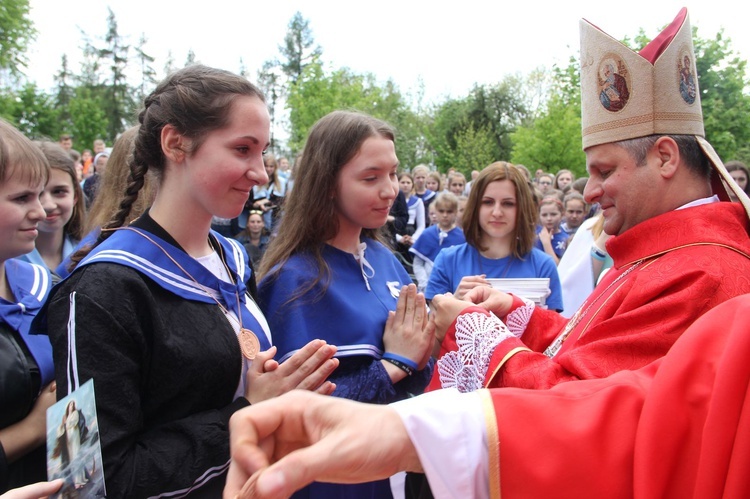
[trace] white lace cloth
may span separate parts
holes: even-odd
[[[507,315],[507,327],[495,314],[476,311],[460,315],[457,319],[455,336],[458,350],[446,353],[437,363],[437,367],[442,388],[455,388],[462,393],[471,392],[483,387],[484,382],[492,355],[497,345],[508,338],[519,337],[523,334],[529,321],[534,308],[534,303],[524,299],[525,304]]]

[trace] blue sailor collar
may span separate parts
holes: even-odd
[[[38,365],[42,376],[42,384],[45,385],[54,379],[54,371],[51,346],[48,337],[29,334],[31,322],[44,303],[50,290],[51,285],[50,273],[45,266],[33,264],[17,259],[9,259],[4,263],[6,279],[15,299],[15,304],[0,297],[0,319],[19,333]]]
[[[246,291],[245,278],[247,268],[239,243],[224,238],[212,230],[210,235],[229,270],[232,283],[221,280],[188,254],[156,235],[141,228],[128,227],[119,229],[90,252],[80,263],[79,267],[98,262],[110,262],[134,268],[151,279],[163,288],[185,299],[207,303],[214,303],[218,300],[227,309],[237,313],[237,296],[243,297]]]

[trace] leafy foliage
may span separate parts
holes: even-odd
[[[288,30],[284,40],[284,44],[279,46],[280,53],[285,59],[281,64],[282,69],[289,79],[292,84],[296,83],[302,75],[306,66],[314,62],[320,58],[322,54],[322,50],[319,46],[315,46],[312,30],[309,25],[309,20],[305,19],[299,11],[294,14],[288,25]]]
[[[356,109],[386,120],[397,129],[397,151],[403,167],[408,169],[419,163],[427,163],[444,172],[451,167],[468,174],[494,161],[506,159],[552,172],[568,167],[578,175],[585,174],[580,132],[580,79],[576,57],[571,57],[567,66],[553,67],[550,71],[539,69],[526,76],[512,75],[495,84],[475,85],[467,95],[424,106],[420,99],[404,95],[393,81],[378,82],[373,74],[358,74],[349,69],[327,67],[308,21],[298,11],[291,19],[277,58],[267,61],[256,71],[258,84],[266,94],[274,131],[288,126],[289,139],[286,145],[272,135],[272,151],[293,154],[300,151],[310,128],[319,118],[336,109]],[[77,147],[87,147],[95,138],[103,138],[110,144],[120,132],[135,122],[137,106],[156,83],[155,59],[146,53],[146,38],[143,34],[132,54],[127,39],[119,34],[115,15],[110,9],[104,36],[96,42],[90,38],[91,28],[82,33],[83,63],[79,71],[69,67],[67,55],[63,55],[52,94],[38,88],[32,83],[9,86],[0,90],[0,114],[34,137],[73,133]],[[750,161],[750,100],[746,62],[733,53],[730,40],[721,31],[711,38],[700,38],[694,30],[694,41],[706,135],[722,158]],[[29,0],[5,0],[0,7],[0,71],[16,74],[23,64],[23,55],[35,32],[28,16]],[[634,38],[623,41],[637,49],[650,41],[642,28]],[[164,74],[177,69],[171,51],[164,66]],[[188,53],[186,64],[197,62],[194,51]],[[240,60],[241,73],[249,73]]]
[[[25,53],[31,40],[37,35],[29,16],[29,0],[3,0],[0,4],[0,69],[7,69],[13,74],[18,75],[26,65]]]

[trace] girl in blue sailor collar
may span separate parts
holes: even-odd
[[[336,387],[325,380],[337,365],[334,348],[317,339],[310,342],[284,364],[275,362],[269,326],[245,287],[253,279],[242,246],[210,230],[212,216],[234,218],[240,213],[253,186],[267,181],[262,158],[269,141],[270,119],[262,93],[245,79],[225,71],[194,65],[173,73],[147,97],[139,117],[140,127],[135,141],[127,193],[112,221],[104,225],[96,242],[71,275],[52,291],[45,320],[58,364],[57,381],[65,393],[93,377],[101,439],[107,497],[220,497],[229,460],[228,421],[237,409],[298,387],[329,393]],[[151,208],[128,226],[130,210],[150,169],[160,184]],[[39,329],[46,327],[40,317]]]
[[[39,234],[33,251],[21,257],[26,261],[45,266],[54,272],[64,259],[71,255],[81,239],[86,215],[83,191],[78,183],[73,159],[57,142],[47,141],[40,141],[35,144],[42,150],[50,165],[50,175],[41,199],[47,217],[39,225]]]
[[[46,428],[45,417],[46,409],[56,401],[52,348],[47,337],[29,335],[30,322],[42,306],[50,288],[50,274],[45,266],[32,264],[15,258],[32,250],[38,233],[38,226],[46,217],[40,198],[49,174],[49,165],[40,149],[7,122],[0,120],[0,492],[37,481],[46,480],[46,455],[45,450]]]
[[[394,133],[389,125],[372,117],[352,112],[336,111],[319,120],[312,128],[299,163],[297,181],[285,204],[285,213],[276,238],[272,241],[261,265],[259,290],[260,302],[278,341],[278,359],[282,361],[292,355],[313,338],[322,338],[336,346],[340,365],[331,378],[338,386],[332,395],[366,402],[387,403],[421,392],[428,383],[432,367],[429,357],[434,341],[433,327],[428,318],[424,299],[390,249],[381,242],[380,230],[385,225],[398,190],[397,171],[399,162],[395,152]],[[391,497],[388,479],[361,485],[338,485],[315,483],[294,497]]]

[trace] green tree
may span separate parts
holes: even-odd
[[[135,49],[136,58],[139,68],[139,77],[138,92],[137,96],[138,106],[144,101],[146,96],[150,93],[157,83],[156,72],[152,66],[155,61],[154,57],[145,52],[145,46],[148,41],[144,33],[142,34]]]
[[[285,60],[280,63],[283,71],[287,76],[292,84],[296,83],[301,77],[306,66],[319,59],[322,54],[322,50],[319,46],[315,46],[312,30],[309,25],[309,20],[305,19],[299,11],[293,16],[288,25],[287,33],[284,39],[284,44],[279,46],[280,53]]]
[[[561,169],[570,169],[578,176],[586,176],[586,163],[585,156],[582,150],[580,107],[568,104],[565,99],[557,95],[553,95],[548,101],[545,112],[536,119],[531,126],[520,127],[510,136],[513,143],[513,151],[511,155],[511,162],[526,165],[533,173],[538,167],[553,174]]]
[[[99,57],[108,63],[107,81],[102,93],[102,104],[103,110],[108,119],[107,132],[106,137],[111,144],[115,139],[133,120],[135,103],[132,97],[134,93],[128,84],[126,72],[130,47],[118,32],[118,26],[114,12],[109,8],[109,12],[107,21],[108,27],[104,40],[105,46],[99,50]]]
[[[101,101],[101,96],[90,88],[86,87],[78,87],[74,96],[70,102],[70,111],[72,119],[72,127],[71,131],[80,147],[91,147],[95,139],[107,137],[109,121]]]
[[[517,75],[512,75],[493,85],[476,85],[466,98],[449,100],[438,106],[434,113],[433,127],[430,136],[430,142],[435,152],[435,163],[439,171],[445,171],[451,167],[460,169],[464,174],[469,174],[472,169],[481,169],[490,162],[505,159],[510,156],[511,146],[510,136],[517,126],[527,121],[530,113],[530,93],[526,91],[524,79]],[[474,158],[470,155],[480,151],[480,155]],[[471,147],[465,149],[471,142]]]
[[[72,121],[69,106],[71,100],[75,93],[75,89],[73,83],[74,76],[71,72],[68,66],[68,60],[67,55],[63,54],[61,60],[61,67],[59,71],[54,77],[57,87],[54,104],[58,112],[60,122],[63,129],[69,129],[72,125]]]
[[[580,92],[580,77],[577,58],[571,57],[566,67],[554,66],[551,73],[552,81],[548,94],[532,119],[526,124],[517,128],[511,135],[512,149],[511,162],[526,165],[532,172],[539,168],[554,173],[562,169],[571,169],[576,176],[586,176],[585,156],[582,150]]]
[[[279,154],[279,146],[276,140],[275,133],[278,122],[280,120],[278,104],[285,98],[286,92],[285,86],[283,82],[284,79],[278,61],[272,60],[264,61],[262,68],[257,72],[257,83],[259,87],[264,93],[269,111],[271,123],[270,150],[275,154]]]
[[[469,179],[471,170],[480,170],[497,160],[497,155],[496,135],[489,127],[485,126],[477,129],[473,123],[460,131],[456,136],[456,148],[451,163],[456,170],[463,172]]]
[[[9,70],[12,75],[18,75],[26,65],[25,53],[29,44],[34,38],[36,33],[29,15],[29,0],[3,0],[0,4],[0,69]]]
[[[713,39],[704,39],[694,36],[694,43],[706,138],[713,146],[723,160],[739,159],[750,160],[750,96],[746,91],[750,86],[746,73],[747,61],[736,56],[731,46],[731,40],[720,31]]]
[[[28,137],[34,139],[42,139],[47,138],[56,140],[62,130],[56,109],[53,104],[53,97],[41,91],[32,83],[26,83],[15,95],[15,104],[13,108],[13,115],[11,121],[16,125],[18,129]]]
[[[302,149],[309,130],[316,121],[330,112],[339,109],[357,110],[385,120],[401,131],[399,135],[405,147],[409,143],[413,143],[417,140],[407,134],[415,130],[413,119],[404,100],[393,82],[388,82],[382,86],[378,85],[372,74],[359,75],[345,67],[326,74],[320,61],[316,59],[305,68],[299,81],[291,86],[286,104],[289,110],[290,130],[289,147],[294,154]]]

